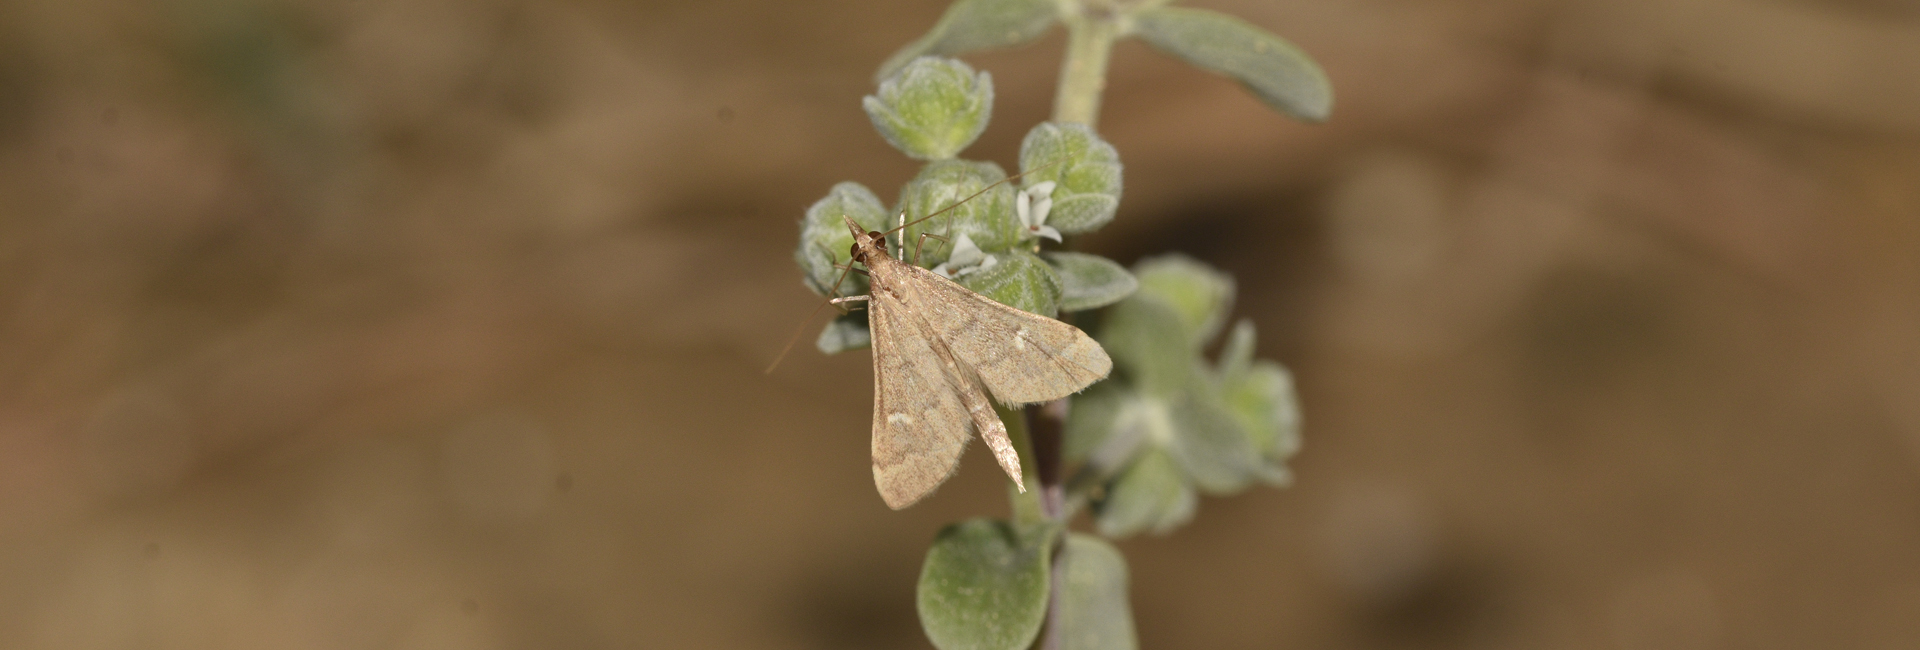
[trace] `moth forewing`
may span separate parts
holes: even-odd
[[[868,268],[870,291],[867,298],[875,368],[875,407],[873,433],[873,464],[876,483],[886,504],[896,509],[911,505],[937,488],[956,468],[971,430],[978,430],[1004,471],[1024,491],[1023,473],[1004,424],[993,409],[986,392],[1006,403],[1019,404],[1057,399],[1081,390],[1110,372],[1111,360],[1095,341],[1071,325],[1002,305],[929,271],[890,257],[883,233],[864,232],[849,217],[846,221],[855,238],[851,257]]]
[[[905,508],[930,493],[955,471],[970,435],[970,419],[951,371],[891,293],[875,288],[868,303],[875,374],[875,395],[872,436],[872,460],[875,482],[884,501],[893,509]]]
[[[919,267],[908,268],[923,279],[920,285],[922,311],[938,336],[964,365],[972,370],[1000,402],[1012,405],[1030,404],[1058,399],[1076,393],[1109,374],[1113,362],[1097,342],[1077,328],[1057,320],[1009,307]]]

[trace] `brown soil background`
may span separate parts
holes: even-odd
[[[871,377],[865,352],[826,358],[804,347],[771,378],[759,372],[814,303],[789,259],[798,215],[837,180],[859,180],[889,198],[916,168],[875,136],[858,105],[880,60],[933,23],[942,2],[73,1],[0,4],[0,648],[922,648],[912,590],[924,547],[943,523],[1006,510],[997,473],[977,449],[935,499],[896,514],[874,495],[866,460]],[[1116,53],[1101,127],[1129,166],[1119,221],[1080,244],[1123,261],[1178,250],[1233,271],[1264,352],[1296,370],[1308,424],[1295,487],[1204,500],[1195,523],[1167,537],[1124,541],[1142,644],[1147,648],[1900,649],[1920,647],[1920,8],[1898,0],[1339,0],[1204,0],[1295,40],[1325,65],[1338,91],[1333,121],[1314,127],[1278,118],[1233,85],[1127,42]],[[970,57],[997,81],[995,121],[968,156],[1011,164],[1024,130],[1047,116],[1062,38],[1057,31],[1039,45]]]

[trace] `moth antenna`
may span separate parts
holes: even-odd
[[[813,318],[819,314],[820,310],[832,303],[823,302],[812,311],[796,330],[770,365],[764,370],[762,374],[770,375],[784,359],[795,345],[800,337],[806,330],[807,326]]]
[[[820,310],[832,304],[832,299],[838,296],[838,288],[853,269],[851,259],[834,283],[828,290],[828,300],[823,302],[804,319],[795,332],[770,365],[764,370],[762,374],[770,375],[784,359],[794,346],[813,318],[819,314]]]
[[[1034,168],[1017,173],[995,182],[970,195],[929,214],[909,222],[905,222],[883,234],[889,234],[899,231],[950,211],[988,192],[1000,185],[1008,183],[1032,173],[1040,171],[1065,161],[1067,157],[1063,155]],[[905,211],[900,216],[905,218]]]

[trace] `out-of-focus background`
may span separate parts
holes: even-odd
[[[926,503],[896,514],[874,494],[867,459],[871,378],[867,353],[824,357],[804,345],[771,377],[760,373],[815,302],[789,258],[801,210],[839,180],[859,180],[889,198],[916,168],[875,135],[858,105],[879,62],[932,24],[944,2],[519,2],[507,0],[65,0],[0,4],[0,648],[922,648],[912,591],[924,549],[942,523],[1005,511],[1002,480],[976,444],[957,478]],[[1149,648],[1900,649],[1920,647],[1920,6],[1901,0],[1195,0],[1288,36],[1325,65],[1338,93],[1333,120],[1317,127],[1281,119],[1235,86],[1127,42],[1116,51],[1101,129],[1127,162],[1127,191],[1117,223],[1080,244],[1124,262],[1175,249],[1233,271],[1266,355],[1295,369],[1308,423],[1295,487],[1203,501],[1195,523],[1166,537],[1126,540],[1138,630]],[[997,82],[994,124],[968,155],[1012,165],[1021,134],[1048,115],[1063,36],[970,59]]]

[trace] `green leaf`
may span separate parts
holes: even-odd
[[[888,142],[911,157],[923,160],[950,160],[978,137],[990,120],[993,97],[992,77],[984,71],[977,72],[959,60],[924,57],[914,60],[881,84],[877,93],[863,98],[863,106],[875,127]]]
[[[883,64],[876,75],[876,80],[887,78],[916,58],[929,55],[950,56],[973,51],[1019,45],[1037,39],[1057,20],[1058,10],[1053,0],[956,0],[928,33],[898,51]]]
[[[1207,10],[1175,7],[1161,7],[1142,11],[1134,16],[1134,32],[1156,48],[1198,67],[1235,78],[1272,108],[1301,120],[1319,122],[1326,120],[1332,110],[1333,92],[1324,72],[1309,56],[1287,41],[1238,18]]]
[[[1066,312],[1083,311],[1106,306],[1125,298],[1138,288],[1138,281],[1118,263],[1096,255],[1060,251],[1041,253],[1042,257],[1050,264],[1060,279],[1062,293],[1060,310]]]
[[[1230,383],[1234,381],[1246,372],[1252,360],[1257,332],[1251,320],[1244,318],[1238,321],[1223,345],[1218,363],[1219,373],[1223,381]]]
[[[849,350],[869,347],[871,343],[869,326],[866,317],[866,312],[862,310],[843,315],[829,322],[816,340],[816,347],[822,352],[830,355]]]
[[[1197,505],[1197,495],[1189,485],[1175,462],[1163,451],[1152,449],[1139,454],[1133,463],[1110,484],[1106,497],[1097,504],[1095,516],[1097,530],[1106,537],[1123,538],[1145,531],[1164,533],[1190,520]]]
[[[917,592],[917,609],[924,630],[935,646],[942,649],[998,649],[1015,650],[1027,647],[1037,635],[1046,614],[1051,544],[1061,529],[1053,525],[1020,528],[1001,521],[975,519],[942,529],[925,559]]]
[[[1084,124],[1046,122],[1034,127],[1023,140],[1020,156],[1021,169],[1029,173],[1021,180],[1026,187],[1049,181],[1058,183],[1052,194],[1052,209],[1045,223],[1066,235],[1095,231],[1113,219],[1122,191],[1122,169],[1116,149]]]
[[[1009,249],[1019,241],[1020,223],[1014,211],[1013,189],[1007,184],[993,185],[1006,178],[1005,172],[995,163],[956,160],[930,162],[903,188],[898,213],[904,213],[910,222],[958,204],[943,214],[908,227],[903,234],[907,260],[929,268],[947,260],[959,235],[966,234],[985,252],[998,253]],[[944,237],[945,241],[930,238],[926,239],[919,261],[911,259],[923,233]],[[985,189],[985,194],[974,195]]]
[[[1187,343],[1196,351],[1216,335],[1231,307],[1235,289],[1232,277],[1200,262],[1179,254],[1169,254],[1144,260],[1134,266],[1134,274],[1141,285],[1135,299],[1158,299],[1171,307],[1180,319]]]
[[[1055,617],[1049,624],[1057,626],[1060,650],[1131,650],[1137,647],[1128,594],[1128,571],[1124,557],[1110,543],[1090,535],[1070,534],[1060,558],[1064,568],[1059,594],[1060,600]]]
[[[1132,396],[1118,381],[1102,381],[1094,384],[1082,392],[1070,397],[1069,415],[1064,426],[1063,456],[1066,461],[1076,463],[1087,461],[1092,452],[1113,435]]]
[[[1222,383],[1221,394],[1223,400],[1245,429],[1252,444],[1276,471],[1265,477],[1270,482],[1285,483],[1289,478],[1284,470],[1284,463],[1297,453],[1301,447],[1299,406],[1290,373],[1277,363],[1262,360],[1254,362],[1243,374]]]
[[[826,295],[843,272],[838,266],[848,263],[853,239],[842,216],[851,217],[864,228],[870,230],[883,230],[887,215],[885,207],[873,192],[859,183],[844,182],[834,186],[827,196],[817,201],[808,208],[801,224],[800,242],[793,255],[804,273],[807,286],[816,293]],[[846,279],[840,282],[838,296],[865,294],[867,285],[865,277],[856,273],[846,273]]]
[[[1196,346],[1190,343],[1190,333],[1182,316],[1169,302],[1146,292],[1144,283],[1140,292],[1106,309],[1096,337],[1131,384],[1145,395],[1168,398],[1181,394],[1197,379],[1194,374]]]
[[[1260,479],[1278,485],[1290,485],[1291,475],[1284,465],[1300,448],[1300,410],[1291,375],[1283,366],[1270,361],[1253,359],[1255,331],[1252,322],[1243,318],[1234,328],[1223,347],[1219,363],[1219,394],[1224,405],[1240,424],[1254,447],[1267,462],[1258,472]]]
[[[1061,285],[1052,268],[1033,253],[1015,250],[997,254],[997,264],[959,277],[956,281],[967,288],[1003,304],[1028,312],[1050,317],[1057,315],[1061,299]]]
[[[1170,404],[1169,414],[1176,430],[1175,443],[1169,450],[1187,475],[1201,490],[1214,494],[1227,494],[1241,490],[1260,475],[1261,459],[1248,433],[1220,401],[1218,396],[1206,387],[1195,387],[1183,398]]]

